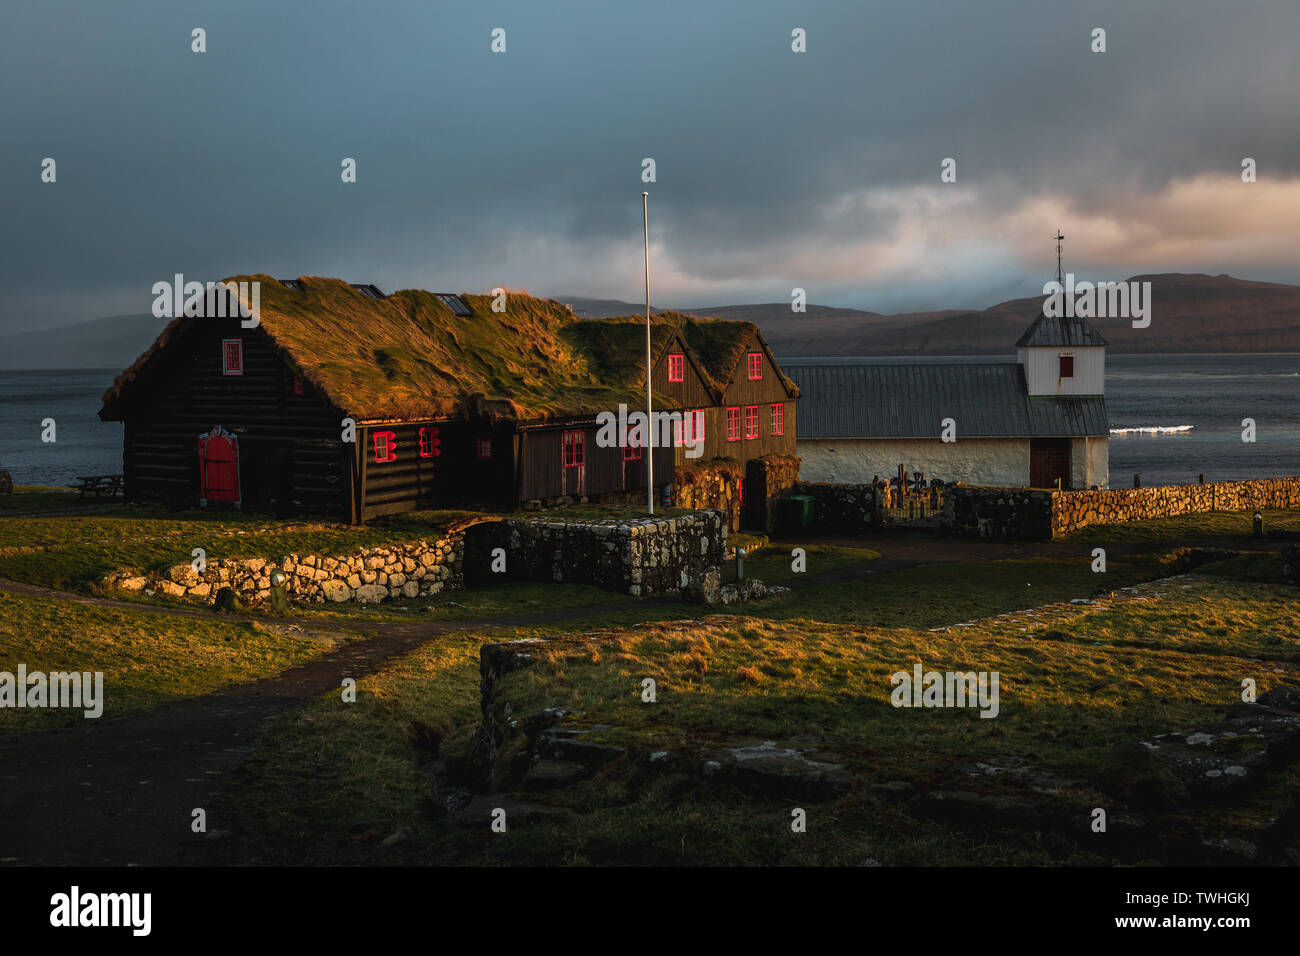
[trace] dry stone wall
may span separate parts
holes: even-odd
[[[467,586],[474,587],[505,580],[524,580],[587,583],[638,596],[674,593],[701,574],[719,569],[724,559],[727,531],[726,514],[715,509],[678,517],[573,521],[521,518],[476,526],[466,533],[465,570]]]
[[[350,555],[330,556],[290,554],[272,562],[261,558],[209,560],[201,574],[190,564],[181,564],[147,575],[127,571],[111,575],[102,582],[106,588],[149,593],[213,604],[221,588],[230,588],[245,601],[269,598],[271,573],[278,567],[287,574],[286,591],[290,600],[302,603],[348,602],[375,603],[391,598],[414,598],[464,588],[464,532],[440,539],[362,550]]]
[[[880,510],[883,501],[880,489],[871,484],[851,484],[812,482],[800,482],[795,487],[795,494],[812,496],[815,500],[814,525],[820,531],[866,532],[880,529],[881,524]]]
[[[302,603],[348,602],[375,603],[390,599],[420,597],[508,580],[534,580],[593,584],[636,596],[677,592],[691,581],[720,568],[726,552],[727,516],[716,509],[677,517],[583,521],[519,518],[483,521],[436,540],[365,549],[347,556],[287,555],[273,561],[261,558],[210,560],[201,573],[190,564],[179,564],[158,572],[120,571],[100,582],[107,589],[155,594],[212,604],[222,588],[230,588],[246,603],[269,598],[272,572],[278,567],[287,574],[286,592],[290,600]]]
[[[1120,523],[1162,517],[1218,511],[1244,511],[1265,508],[1288,508],[1300,506],[1300,477],[1280,478],[1098,491],[1079,491],[1054,493],[1052,513],[1052,536],[1060,536],[1091,525]]]
[[[974,487],[958,484],[945,488],[941,527],[950,533],[962,536],[995,539],[1026,540],[1049,540],[1052,536],[1052,497],[1058,492],[1020,488]]]
[[[771,534],[776,528],[779,501],[794,493],[799,480],[801,459],[795,456],[781,455],[769,455],[747,462],[745,505],[750,517],[745,526]]]
[[[741,465],[733,459],[715,459],[708,462],[677,465],[672,491],[672,504],[676,507],[699,510],[718,510],[725,513],[728,530],[738,532],[741,526],[741,493],[738,480],[743,476]]]
[[[1087,527],[1214,511],[1245,511],[1266,508],[1290,508],[1300,506],[1300,477],[1279,478],[1099,491],[1062,491],[954,486],[945,491],[943,527],[950,532],[967,536],[1029,540],[1049,540]]]

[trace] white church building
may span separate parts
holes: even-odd
[[[797,444],[802,480],[859,483],[895,476],[901,466],[906,473],[975,485],[1072,489],[1107,488],[1109,422],[1105,401],[1105,339],[1085,318],[1039,316],[1016,343],[1017,362],[935,362],[900,364],[883,359],[852,364],[786,364],[782,368],[799,387]]]

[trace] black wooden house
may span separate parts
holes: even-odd
[[[253,321],[212,305],[173,320],[147,352],[106,392],[100,418],[124,422],[123,478],[128,498],[185,508],[199,506],[327,515],[359,523],[384,513],[467,505],[511,509],[528,500],[626,493],[645,488],[644,449],[606,446],[597,441],[599,413],[645,407],[645,328],[643,318],[581,320],[560,303],[514,292],[500,298],[406,290],[385,297],[378,289],[315,276],[283,281],[259,274],[231,281],[260,283],[260,310]],[[653,386],[655,410],[686,412],[687,437],[699,428],[707,457],[747,458],[794,451],[794,389],[752,324],[667,314],[653,317]],[[684,450],[656,451],[654,485],[670,484]]]

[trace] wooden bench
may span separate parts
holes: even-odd
[[[114,497],[122,493],[124,476],[120,474],[107,475],[75,476],[80,483],[80,496],[84,498],[88,493],[92,493],[96,498],[105,496]]]

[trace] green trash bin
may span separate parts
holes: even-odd
[[[809,530],[813,524],[815,508],[815,497],[807,495],[792,495],[780,501],[778,509],[778,520],[782,532],[789,533]]]

